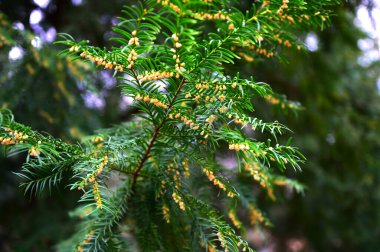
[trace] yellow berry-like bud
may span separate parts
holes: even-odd
[[[176,43],[177,42],[179,41],[178,35],[176,33],[172,35],[172,37]]]
[[[177,43],[176,42],[174,46],[176,47],[174,48],[178,48],[182,47],[182,44],[178,42]]]

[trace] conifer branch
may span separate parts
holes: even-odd
[[[112,39],[121,45],[108,50],[88,45],[88,41],[77,42],[69,35],[62,35],[64,40],[57,43],[69,46],[61,53],[67,57],[95,63],[97,67],[112,70],[119,74],[131,76],[122,80],[122,93],[132,99],[140,120],[131,121],[109,129],[100,130],[94,135],[84,138],[81,144],[66,144],[59,140],[38,133],[14,121],[10,111],[0,110],[0,144],[4,145],[10,154],[27,153],[27,161],[19,175],[23,178],[25,189],[39,194],[46,186],[50,188],[62,180],[63,172],[71,172],[73,181],[70,188],[82,191],[83,195],[79,201],[83,204],[78,211],[82,228],[69,243],[70,249],[78,251],[125,251],[127,239],[119,232],[127,232],[142,251],[182,251],[186,245],[192,251],[203,249],[210,252],[222,248],[227,251],[252,250],[247,242],[236,233],[230,224],[242,229],[237,214],[242,212],[252,225],[270,223],[255,203],[255,197],[245,191],[255,183],[272,199],[276,199],[276,186],[285,186],[302,192],[302,185],[277,174],[289,167],[299,170],[304,157],[294,146],[283,145],[278,137],[289,131],[287,127],[277,122],[264,122],[259,115],[252,116],[255,106],[252,101],[256,96],[282,108],[296,109],[297,105],[274,93],[268,84],[255,82],[252,76],[246,80],[243,74],[227,75],[227,66],[241,60],[251,62],[257,58],[266,58],[278,56],[276,48],[280,45],[297,49],[301,48],[293,32],[294,28],[312,24],[323,25],[329,12],[323,9],[332,2],[324,0],[312,6],[301,0],[255,1],[251,11],[245,14],[237,8],[223,9],[232,2],[228,0],[198,1],[141,0],[138,5],[125,7],[124,16],[113,30],[120,36]],[[235,154],[237,165],[231,171],[215,159],[223,152]],[[212,205],[217,205],[216,196],[229,204],[219,206],[223,212],[228,212],[231,220],[228,224]],[[126,174],[113,181],[113,174]],[[247,133],[248,126],[254,134]],[[135,194],[137,182],[139,192]]]
[[[181,91],[182,87],[185,82],[185,78],[183,78],[180,83],[176,92],[167,110],[166,115],[163,119],[161,123],[156,127],[150,140],[147,148],[141,160],[132,175],[132,191],[134,191],[137,179],[140,172],[145,162],[148,158],[154,143],[156,140],[160,131],[167,119],[170,112],[172,108],[175,103],[176,99]]]

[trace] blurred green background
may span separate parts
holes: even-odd
[[[296,114],[292,112],[284,113],[258,102],[256,113],[267,120],[278,120],[293,130],[293,143],[308,157],[301,174],[288,170],[289,176],[294,177],[307,186],[305,194],[301,196],[289,191],[275,203],[262,200],[274,225],[272,229],[263,231],[253,229],[246,234],[257,251],[380,251],[380,1],[346,1],[333,9],[332,26],[323,31],[299,31],[298,35],[309,50],[304,52],[281,49],[281,61],[256,59],[252,64],[243,63],[232,66],[228,71],[254,76],[256,80],[269,83],[275,91],[301,103],[304,109]],[[112,73],[107,71],[97,72],[92,65],[68,60],[57,55],[61,47],[52,44],[58,31],[68,33],[78,39],[87,39],[97,46],[113,46],[109,39],[112,35],[111,28],[121,13],[121,6],[135,1],[115,0],[111,1],[97,0],[0,0],[0,106],[12,109],[17,120],[36,129],[73,142],[96,129],[109,126],[129,119],[134,112],[129,100],[121,97],[116,80],[112,78]],[[68,237],[75,227],[68,214],[75,206],[79,195],[63,187],[36,197],[25,196],[19,188],[19,180],[13,173],[20,169],[23,157],[5,158],[2,150],[0,156],[0,251],[54,251],[54,244]],[[255,1],[240,1],[247,8]]]

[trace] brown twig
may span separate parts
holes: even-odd
[[[183,78],[179,85],[175,94],[171,102],[170,103],[165,116],[161,123],[156,127],[150,140],[147,148],[142,158],[132,175],[132,190],[133,192],[140,172],[143,167],[144,164],[148,158],[150,154],[152,148],[158,136],[161,129],[166,121],[171,110],[174,104],[176,99],[180,93],[182,87],[185,82],[185,78]]]

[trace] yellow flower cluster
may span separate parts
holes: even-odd
[[[77,252],[83,252],[84,250],[84,245],[88,243],[90,243],[91,240],[93,236],[94,232],[93,230],[91,231],[86,235],[84,240],[82,241],[81,245],[78,245],[77,248]]]
[[[83,58],[85,58],[95,63],[99,66],[101,66],[101,65],[106,69],[113,69],[116,71],[122,72],[123,70],[123,66],[118,64],[115,62],[107,61],[105,57],[104,58],[100,57],[94,57],[88,53],[84,51],[79,55]]]
[[[160,3],[164,6],[168,6],[176,12],[179,13],[181,12],[180,8],[176,5],[172,3],[171,4],[169,0],[157,0],[157,3]]]
[[[78,52],[80,48],[79,46],[73,46],[69,48],[69,52]]]
[[[178,166],[176,167],[177,169],[175,169],[175,167],[173,163],[172,163],[168,165],[170,166],[169,167],[166,171],[166,173],[169,177],[169,174],[173,174],[173,179],[175,186],[176,189],[180,189],[180,172],[178,170]]]
[[[222,102],[226,100],[226,95],[222,93],[222,92],[226,90],[227,88],[225,84],[216,85],[212,85],[212,83],[204,82],[198,82],[200,83],[195,83],[195,88],[200,91],[194,97],[191,93],[187,93],[185,97],[185,98],[189,98],[193,97],[193,99],[197,104],[199,104],[201,99],[207,102],[213,102],[216,100],[222,101]],[[208,90],[209,90],[212,89],[213,93],[208,95],[208,94],[203,93],[203,91]]]
[[[251,56],[250,56],[243,52],[238,52],[237,54],[242,57],[245,61],[249,62],[253,62],[254,60],[255,59]]]
[[[303,14],[302,13],[301,18],[305,18],[303,19],[308,20],[310,19],[309,15]]]
[[[197,130],[201,127],[199,125],[195,124],[196,123],[192,120],[183,115],[182,115],[179,113],[173,114],[175,113],[170,113],[168,117],[171,119],[176,119],[180,118],[185,124],[186,125],[188,125],[191,129],[196,130]]]
[[[247,163],[244,163],[244,167],[253,177],[256,181],[258,181],[263,188],[266,188],[268,183],[268,177],[261,171],[259,166],[257,164],[253,164],[251,165]]]
[[[29,156],[34,157],[38,157],[41,153],[41,151],[37,148],[34,146],[32,146],[29,150],[28,152]]]
[[[223,102],[226,98],[226,96],[224,95],[219,95],[218,98],[219,101]]]
[[[207,102],[211,102],[211,103],[215,101],[216,99],[215,97],[211,97],[207,95],[204,98],[204,94],[201,93],[201,94],[195,96],[193,100],[198,104],[201,102],[198,100],[202,99],[206,101]]]
[[[283,15],[284,10],[288,8],[288,5],[287,5],[289,2],[289,0],[283,0],[283,3],[277,11],[278,16],[279,15]]]
[[[181,47],[181,44],[179,42],[179,38],[177,33],[174,33],[172,36],[172,38],[174,41],[176,45],[178,43],[179,45],[178,47],[177,45],[174,47],[177,48]]]
[[[22,132],[14,131],[13,131],[9,128],[8,128],[4,130],[7,132],[8,132],[9,137],[0,137],[0,144],[5,145],[11,145],[20,144],[24,143],[24,140],[26,140],[30,137],[28,135],[24,135]],[[28,153],[31,157],[36,157],[40,155],[41,153],[41,151],[37,148],[39,147],[32,146],[29,150]],[[41,141],[38,141],[37,146],[41,145]]]
[[[202,137],[204,134],[204,138],[207,139],[209,135],[210,134],[205,133],[205,130],[202,130],[200,134]],[[205,141],[204,144],[206,144]]]
[[[265,98],[268,102],[274,105],[276,105],[280,103],[280,100],[270,95],[267,95]]]
[[[174,55],[173,57],[176,61],[175,69],[178,71],[183,72],[187,70],[183,67],[185,67],[185,63],[180,61],[180,57],[178,55]]]
[[[315,13],[314,16],[320,16],[320,17],[323,22],[326,21],[326,16],[320,15],[321,14],[319,11]]]
[[[202,20],[231,20],[231,18],[226,14],[222,13],[222,11],[218,11],[217,13],[212,14],[203,12],[197,13],[193,13],[193,17]]]
[[[183,67],[185,67],[185,63],[180,61],[180,56],[177,52],[178,49],[182,47],[182,45],[179,41],[179,38],[177,33],[175,33],[170,37],[172,37],[174,45],[173,46],[175,47],[170,50],[174,53],[173,58],[176,62],[175,69],[180,72],[183,72],[187,70]]]
[[[281,101],[280,100],[276,98],[271,95],[267,95],[266,97],[265,95],[265,99],[270,103],[274,105],[277,105],[281,103]],[[294,108],[298,106],[296,105],[291,103],[287,104],[286,103],[282,103],[281,105],[281,109],[282,107],[283,109],[287,107],[290,108]]]
[[[134,66],[136,59],[137,61],[138,55],[134,49],[132,49],[128,57],[129,65],[128,64],[127,68],[130,69]]]
[[[289,40],[285,40],[284,42],[284,46],[289,47],[293,46],[292,45],[290,41]]]
[[[277,105],[281,103],[281,101],[277,98],[276,98],[271,95],[266,95],[268,96],[265,96],[266,101],[274,105]],[[298,106],[295,104],[291,103],[285,104],[287,103],[282,103],[281,106],[282,109],[287,108],[285,107],[291,108],[295,108]]]
[[[269,197],[273,200],[276,200],[276,196],[274,195],[272,187],[270,185],[269,179],[267,175],[261,171],[259,166],[256,164],[251,165],[247,163],[244,163],[244,167],[253,177],[258,183],[259,181],[260,186],[266,189]],[[264,151],[263,155],[267,154]]]
[[[293,46],[292,45],[290,41],[288,40],[283,41],[283,39],[281,39],[279,35],[275,35],[274,37],[278,42],[280,44],[284,44],[284,46],[289,47]]]
[[[97,136],[91,139],[92,144],[93,143],[97,145],[96,146],[97,148],[101,148],[104,144],[103,143],[104,139],[102,137],[98,136]]]
[[[209,89],[210,87],[209,83],[205,82],[201,82],[203,83],[197,83],[195,86],[195,88],[202,91],[203,90]]]
[[[216,85],[215,88],[216,91],[223,91],[227,89],[226,85]]]
[[[223,106],[219,108],[219,112],[222,113],[226,113],[228,109],[228,107],[227,107],[223,105]]]
[[[96,168],[94,173],[87,178],[87,181],[92,182],[90,183],[96,182],[96,177],[101,174],[104,168],[108,163],[108,156],[104,156],[101,161],[99,165]]]
[[[242,228],[242,223],[239,221],[235,211],[231,210],[230,210],[228,214],[229,217],[234,226],[239,229]]]
[[[137,79],[138,78],[140,82],[149,81],[153,81],[161,79],[169,78],[174,76],[174,74],[173,72],[163,71],[153,71],[151,72],[145,72],[144,74],[138,75]]]
[[[104,168],[108,163],[108,156],[104,156],[104,157],[101,162],[99,166],[97,168],[96,173],[97,175],[101,174]]]
[[[265,219],[261,212],[256,208],[252,205],[250,205],[249,208],[249,216],[251,224],[252,225],[254,225],[258,223],[258,222],[266,224],[265,221]]]
[[[178,204],[181,210],[185,211],[186,209],[185,210],[185,205],[181,197],[182,196],[180,196],[175,192],[173,192],[172,197],[174,201]]]
[[[163,204],[162,209],[163,214],[164,218],[167,223],[170,223],[170,211],[167,205],[165,204]]]
[[[98,182],[95,180],[92,186],[93,188],[93,190],[94,198],[96,202],[97,208],[102,208],[102,202],[100,194]]]
[[[244,126],[244,127],[250,123],[242,118],[240,118],[240,116],[236,114],[233,115],[233,114],[228,113],[227,115],[229,119],[233,118],[234,116],[234,123],[238,124],[239,125]],[[252,130],[255,130],[256,128],[253,124],[252,126]]]
[[[210,115],[205,121],[206,123],[211,125],[217,118],[215,115]]]
[[[268,58],[273,57],[274,55],[274,53],[267,50],[268,49],[262,48],[257,48],[253,45],[249,45],[247,46],[242,46],[246,49],[254,51],[257,53],[262,55]]]
[[[217,235],[220,242],[221,247],[226,249],[224,250],[227,252],[228,250],[226,247],[226,242],[225,238],[221,232],[219,230],[217,234]]]
[[[291,16],[287,14],[283,14],[285,15],[282,15],[281,19],[282,21],[286,19],[286,21],[287,19],[289,23],[294,24],[295,22],[294,18]]]
[[[186,177],[190,177],[189,164],[189,160],[187,159],[185,159],[182,163],[184,171],[184,176]]]
[[[211,182],[213,182],[214,185],[217,186],[224,191],[226,191],[226,187],[225,186],[220,180],[216,178],[213,172],[208,170],[205,167],[203,170],[206,175]],[[230,192],[228,192],[227,196],[231,198],[235,197],[236,195],[234,193]]]
[[[164,190],[166,186],[166,184],[165,180],[163,180],[161,181],[161,185],[160,189],[159,194],[162,195],[164,194]]]
[[[264,48],[257,48],[253,45],[249,45],[251,44],[248,42],[244,42],[242,46],[244,49],[254,51],[257,53],[266,57],[269,58],[274,56],[274,52],[271,52]],[[253,62],[254,60],[255,59],[251,56],[243,52],[237,52],[237,54],[243,58],[244,58],[245,61],[249,62]],[[232,46],[231,49],[232,51],[236,51],[237,47],[236,46]],[[279,42],[281,45],[282,41],[278,36],[277,36],[276,38]],[[263,38],[260,39],[263,40]],[[280,42],[281,40],[281,44]]]
[[[229,149],[232,150],[237,150],[235,151],[244,150],[242,151],[246,150],[249,150],[250,148],[248,144],[246,143],[233,143],[229,145]]]
[[[136,36],[137,35],[137,31],[135,30],[130,34],[132,34],[132,38],[129,40],[128,45],[131,45],[129,46],[134,45],[138,46],[140,45],[139,40]]]
[[[10,128],[6,128],[5,130],[6,131],[9,137],[0,137],[0,144],[5,145],[12,145],[22,143],[26,140],[28,139],[28,135],[25,135],[21,132],[16,131],[12,131]]]
[[[109,160],[108,161],[108,156],[104,156],[101,160],[100,163],[91,174],[87,174],[87,178],[83,181],[81,182],[81,186],[80,186],[76,189],[81,190],[85,186],[87,186],[88,182],[93,183],[97,183],[96,179],[98,175],[100,175],[103,171],[104,167],[108,164]]]
[[[144,100],[142,101],[150,103],[156,106],[161,108],[166,109],[168,108],[168,105],[155,98],[151,98],[148,96],[143,96],[139,94],[138,93],[135,97],[135,100]]]

